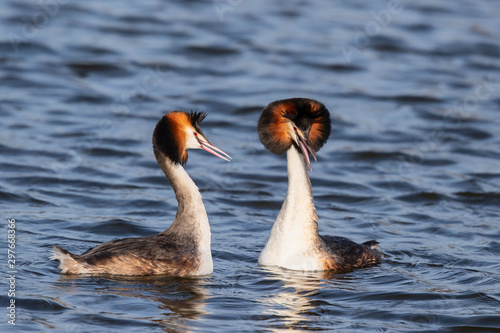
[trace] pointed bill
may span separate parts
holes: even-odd
[[[312,172],[312,168],[309,156],[309,152],[311,152],[313,157],[316,159],[315,155],[312,153],[311,149],[304,140],[300,137],[299,137],[298,141],[300,149],[301,149],[302,153],[305,158],[307,165]]]
[[[230,162],[231,157],[226,153],[225,152],[206,141],[199,139],[198,140],[200,144],[200,148],[216,156],[229,162]]]
[[[317,162],[317,159],[314,153],[307,142],[304,143],[304,144],[309,152],[316,162]]]

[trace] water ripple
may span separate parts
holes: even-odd
[[[500,228],[500,168],[498,74],[500,54],[497,1],[477,1],[401,3],[398,13],[391,12],[387,2],[336,2],[320,0],[287,3],[231,1],[140,2],[127,4],[92,0],[82,3],[19,1],[1,2],[0,75],[3,84],[0,99],[0,205],[5,219],[16,218],[17,329],[24,331],[91,332],[165,332],[272,332],[276,331],[403,332],[498,332]],[[48,258],[54,243],[78,253],[107,240],[156,234],[165,230],[176,217],[176,196],[155,161],[151,145],[151,133],[161,114],[176,109],[206,111],[209,115],[202,125],[207,138],[234,158],[228,164],[202,151],[190,151],[186,169],[201,190],[211,225],[214,274],[200,278],[84,276],[62,276]],[[348,272],[300,272],[258,267],[257,259],[285,197],[288,183],[285,158],[273,156],[260,144],[255,126],[262,108],[273,100],[297,96],[317,98],[332,111],[332,136],[319,153],[310,174],[321,233],[348,237],[358,241],[377,239],[386,258],[380,266]],[[5,320],[0,323],[1,332],[13,330]],[[10,303],[6,293],[0,295],[1,304]]]

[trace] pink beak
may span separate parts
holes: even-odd
[[[309,152],[315,161],[317,161],[317,159],[314,153],[307,142],[301,136],[297,134],[299,146],[306,161],[307,165],[312,172],[312,168],[309,156]]]
[[[197,137],[199,144],[200,142],[201,149],[202,149],[216,156],[229,162],[230,162],[231,157],[220,149],[211,144],[207,141],[200,139],[198,135]]]

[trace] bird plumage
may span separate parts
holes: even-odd
[[[173,188],[178,202],[177,214],[170,227],[160,234],[143,237],[119,239],[110,241],[97,246],[80,255],[73,254],[58,246],[54,246],[52,260],[59,260],[61,272],[67,274],[104,274],[127,275],[169,275],[182,276],[210,274],[213,270],[213,265],[210,246],[211,233],[207,215],[199,190],[182,166],[188,161],[187,149],[203,149],[228,161],[229,156],[208,142],[199,126],[200,122],[206,117],[206,113],[174,111],[163,116],[157,124],[153,133],[153,150],[157,161]]]
[[[276,266],[296,270],[341,270],[375,265],[381,261],[381,255],[376,248],[377,242],[373,241],[359,244],[342,237],[320,236],[318,232],[318,219],[313,201],[312,190],[307,168],[311,168],[309,155],[313,156],[326,142],[330,134],[331,121],[329,112],[323,104],[315,100],[303,98],[293,98],[272,102],[264,109],[258,122],[258,129],[259,137],[264,146],[273,153],[278,154],[286,152],[287,156],[288,174],[289,180],[286,198],[271,231],[270,237],[259,257],[259,264],[266,266]]]

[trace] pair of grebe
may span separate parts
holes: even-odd
[[[174,111],[163,116],[156,126],[153,135],[153,150],[157,161],[174,190],[178,203],[177,214],[171,226],[162,233],[151,236],[113,240],[97,246],[80,255],[73,254],[55,245],[52,259],[60,261],[61,273],[70,274],[159,275],[192,276],[211,274],[213,269],[210,226],[201,195],[197,187],[182,166],[188,159],[187,149],[203,149],[229,162],[230,156],[213,145],[206,139],[199,125],[205,117],[206,113]],[[316,212],[308,172],[311,167],[309,154],[316,160],[315,154],[324,144],[330,135],[331,123],[329,112],[323,104],[311,99],[293,98],[272,102],[263,110],[258,123],[259,137],[264,146],[274,154],[287,154],[289,184],[286,198],[271,231],[269,239],[258,260],[259,265],[280,267],[293,270],[313,271],[332,270],[337,271],[372,266],[381,262],[382,255],[378,250],[376,240],[359,244],[345,238],[319,235]]]

